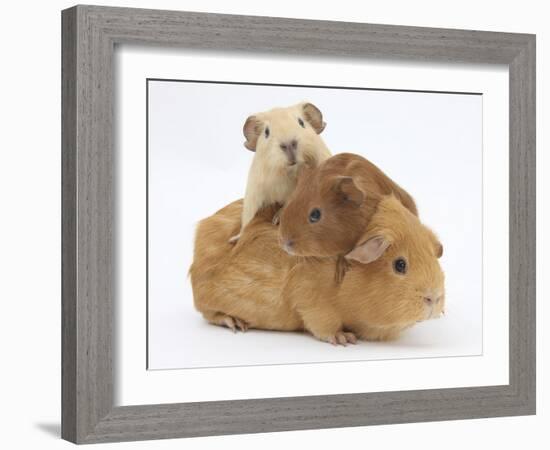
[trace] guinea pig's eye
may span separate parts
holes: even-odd
[[[305,126],[304,121],[300,118],[298,118],[298,122],[301,127],[304,128],[305,128]]]
[[[266,140],[269,137],[270,133],[269,127],[266,127],[264,132]]]
[[[321,213],[320,209],[316,208],[315,208],[311,210],[309,216],[309,221],[310,223],[314,223],[319,221],[321,217]]]
[[[396,272],[401,274],[405,274],[407,270],[407,264],[405,259],[403,258],[399,258],[395,260],[394,259],[393,265]]]

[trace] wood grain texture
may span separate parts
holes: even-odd
[[[62,436],[72,441],[76,440],[76,423],[75,419],[77,407],[76,396],[76,360],[77,354],[76,313],[77,303],[76,284],[77,280],[76,273],[77,268],[76,249],[76,212],[77,208],[76,197],[76,86],[76,10],[73,9],[62,15],[62,34],[64,38],[62,44]]]
[[[111,411],[113,403],[112,340],[113,270],[112,236],[113,232],[112,172],[113,168],[112,125],[112,43],[107,35],[96,27],[84,8],[77,7],[65,12],[63,20],[63,81],[64,85],[63,124],[63,159],[66,163],[63,167],[63,213],[69,228],[63,231],[63,280],[69,289],[63,291],[62,300],[64,314],[63,329],[63,400],[72,406],[67,413],[62,415],[62,437],[79,442],[92,433],[97,423]]]
[[[509,159],[510,181],[509,187],[510,209],[509,231],[510,235],[509,291],[510,295],[510,384],[518,390],[517,395],[535,411],[536,397],[536,317],[535,313],[536,301],[536,145],[536,117],[535,42],[533,38],[520,52],[509,65],[510,81],[510,148]]]
[[[63,206],[62,373],[62,437],[73,442],[84,443],[260,432],[530,414],[535,413],[535,39],[533,35],[381,25],[86,6],[77,6],[62,12],[62,104],[62,200]],[[113,364],[114,265],[113,238],[115,196],[112,165],[116,162],[113,133],[113,46],[120,43],[172,46],[205,51],[259,52],[276,55],[326,56],[332,58],[377,58],[509,65],[510,78],[510,385],[501,386],[213,402],[113,407]]]

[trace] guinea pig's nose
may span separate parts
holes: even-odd
[[[280,144],[280,147],[286,155],[288,159],[288,164],[292,166],[296,164],[297,160],[296,156],[298,143],[296,139],[292,139],[291,141],[288,141]]]
[[[430,306],[434,304],[438,304],[440,301],[440,297],[426,296],[424,299],[425,303]]]
[[[287,253],[292,254],[293,244],[294,246],[294,241],[290,239],[286,239],[283,244],[283,248]]]

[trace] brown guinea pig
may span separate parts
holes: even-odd
[[[296,189],[290,196],[280,214],[280,225],[279,232],[281,245],[288,253],[299,256],[314,256],[321,257],[343,255],[348,253],[358,243],[382,195],[392,194],[404,204],[414,215],[418,215],[414,200],[410,195],[387,176],[376,166],[361,156],[348,153],[343,153],[331,157],[315,168],[305,168],[301,170]]]
[[[343,283],[336,283],[333,276],[335,258],[305,258],[289,255],[279,247],[277,228],[270,222],[277,208],[272,207],[259,212],[240,237],[247,244],[235,249],[226,239],[239,229],[242,202],[234,202],[199,224],[196,235],[194,261],[190,270],[195,306],[210,323],[243,330],[250,328],[290,331],[295,330],[306,330],[321,340],[337,344],[354,343],[357,338],[367,340],[386,340],[396,338],[402,330],[424,320],[438,317],[444,310],[444,275],[438,261],[441,245],[433,233],[392,194],[381,198],[367,228],[363,232],[358,245],[347,254],[351,267]]]

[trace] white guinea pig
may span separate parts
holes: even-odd
[[[261,208],[274,203],[284,204],[296,186],[297,174],[301,166],[317,167],[320,163],[329,158],[331,154],[320,135],[326,126],[321,112],[313,103],[303,102],[286,108],[275,108],[265,112],[257,113],[247,118],[242,131],[246,139],[244,146],[255,153],[249,172],[244,201],[240,232],[231,238],[229,242],[236,242],[244,228]]]

